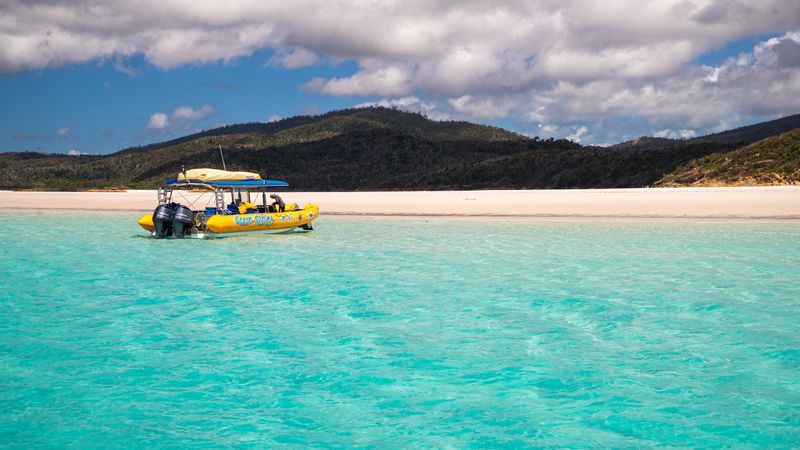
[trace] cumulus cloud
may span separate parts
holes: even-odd
[[[150,129],[159,130],[165,129],[169,123],[168,116],[164,113],[160,112],[156,112],[150,116],[148,123],[146,128]]]
[[[664,129],[653,133],[654,137],[662,138],[677,139],[690,139],[696,137],[697,133],[693,130],[688,129],[674,130],[668,129]]]
[[[133,78],[137,77],[141,74],[140,70],[126,63],[122,57],[117,57],[115,61],[113,66],[115,70],[119,72],[127,75]]]
[[[213,113],[214,108],[207,104],[203,104],[200,108],[196,109],[189,106],[180,106],[175,108],[170,118],[177,120],[185,120],[190,121],[199,120],[207,117]]]
[[[269,123],[277,122],[281,120],[282,120],[282,116],[275,114],[273,114],[268,118],[266,122]]]
[[[450,120],[453,116],[449,111],[434,102],[427,102],[413,96],[398,98],[386,98],[373,102],[367,102],[355,105],[354,107],[358,108],[373,107],[377,106],[422,114],[433,120]]]
[[[568,139],[577,142],[581,142],[582,137],[585,136],[588,130],[585,126],[580,126],[582,127],[577,128],[574,132],[565,137]]]
[[[412,88],[409,71],[401,66],[389,66],[370,71],[363,71],[348,77],[327,79],[315,78],[302,87],[308,91],[315,91],[338,96],[367,96],[371,95],[386,96],[404,95],[410,92]]]
[[[775,53],[780,64],[785,67],[795,67],[800,66],[800,44],[792,38],[784,38],[777,41],[772,47],[772,49]]]
[[[683,137],[693,132],[715,128],[719,125],[736,126],[740,124],[732,118],[788,115],[800,111],[800,70],[785,66],[775,48],[788,40],[800,44],[800,34],[789,33],[783,36],[760,43],[752,51],[727,60],[720,67],[688,66],[680,73],[655,80],[605,79],[584,83],[560,82],[551,87],[528,93],[536,95],[519,97],[521,108],[536,112],[542,120],[601,120],[609,116],[647,117],[651,121],[679,130],[677,135]]]
[[[455,111],[470,117],[482,119],[496,119],[506,117],[513,106],[513,102],[503,98],[499,98],[492,96],[475,97],[470,95],[465,95],[448,101]]]
[[[189,130],[193,122],[207,118],[215,111],[211,105],[205,104],[196,109],[189,106],[179,106],[173,109],[172,113],[168,115],[162,112],[157,112],[151,115],[146,128],[153,130],[165,130],[171,127],[182,125]]]
[[[549,135],[550,135],[558,131],[559,127],[554,125],[548,124],[539,124],[539,127],[544,134]]]
[[[64,141],[78,140],[81,138],[73,134],[71,128],[67,127],[61,127],[56,130],[56,135],[59,140]]]
[[[356,61],[355,74],[311,78],[302,89],[337,96],[372,96],[390,99],[423,97],[458,117],[486,119],[510,118],[535,131],[541,123],[571,134],[582,125],[589,129],[581,139],[607,139],[596,134],[608,128],[608,117],[626,116],[647,118],[635,129],[616,133],[685,129],[704,130],[733,122],[732,118],[770,117],[796,112],[800,104],[800,38],[794,30],[800,27],[800,2],[783,0],[628,0],[498,1],[468,0],[457,2],[355,0],[346,4],[328,0],[299,0],[295,2],[232,0],[223,3],[176,0],[109,1],[75,0],[68,2],[7,0],[0,9],[0,72],[9,73],[95,60],[112,61],[119,71],[134,73],[124,62],[136,54],[163,70],[184,65],[231,61],[265,48],[276,52],[268,63],[283,68],[307,67],[321,62]],[[761,35],[779,36],[760,43],[752,51],[712,68],[695,63],[699,56],[735,40]],[[151,117],[152,129],[166,128],[172,117]]]
[[[279,51],[270,59],[269,64],[274,66],[278,66],[289,69],[299,68],[314,65],[319,61],[319,57],[314,53],[301,48],[299,49],[294,49]]]

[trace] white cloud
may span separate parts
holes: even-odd
[[[686,129],[675,130],[669,129],[664,129],[653,133],[653,136],[658,138],[681,139],[689,139],[693,138],[697,136],[696,130]]]
[[[599,3],[591,0],[485,2],[481,0],[457,2],[435,2],[411,0],[405,2],[358,0],[345,4],[323,0],[301,0],[291,3],[256,0],[230,0],[222,3],[176,0],[36,2],[11,0],[4,5],[0,25],[0,70],[5,72],[54,66],[110,57],[125,71],[124,58],[140,53],[157,67],[170,68],[181,65],[231,60],[268,47],[278,52],[276,61],[285,67],[300,67],[315,63],[321,54],[338,59],[357,59],[363,68],[362,78],[400,62],[408,63],[416,86],[441,90],[456,85],[451,97],[476,93],[462,91],[485,81],[510,87],[532,83],[544,76],[572,79],[606,73],[635,77],[670,74],[699,54],[718,47],[731,40],[798,27],[800,4],[783,0],[740,1],[696,0],[675,3],[656,0],[618,0]]]
[[[465,115],[473,118],[486,119],[497,119],[507,116],[513,104],[502,98],[487,96],[477,98],[470,95],[464,95],[454,99],[447,100],[454,110]]]
[[[67,136],[70,133],[71,129],[67,127],[62,127],[57,130],[57,135],[62,138]]]
[[[407,68],[400,66],[387,66],[371,71],[362,71],[348,77],[328,79],[315,78],[302,87],[308,91],[315,91],[338,96],[366,96],[370,95],[387,96],[405,95],[411,91],[410,77],[411,73]]]
[[[213,114],[214,109],[211,105],[205,104],[196,109],[189,106],[179,106],[173,109],[172,113],[168,115],[162,112],[157,112],[151,115],[146,128],[154,130],[159,130],[163,131],[171,127],[182,126],[185,130],[189,130],[193,129],[193,122],[207,118]]]
[[[269,60],[268,64],[270,65],[283,67],[289,69],[299,68],[313,65],[319,62],[319,57],[314,53],[304,49],[301,48],[297,49],[292,49],[278,52]]]
[[[559,127],[554,125],[544,124],[540,124],[538,125],[542,132],[549,135],[554,133],[558,131]]]
[[[274,114],[268,118],[266,122],[269,123],[276,122],[282,120],[282,118],[280,115]]]
[[[616,134],[636,133],[649,134],[654,130],[706,130],[722,124],[800,111],[800,34],[800,2],[785,0],[623,0],[503,1],[467,0],[456,2],[355,0],[346,4],[328,0],[192,2],[184,0],[75,0],[68,2],[7,0],[0,14],[0,72],[6,73],[98,60],[112,63],[120,72],[137,73],[125,63],[138,54],[158,68],[231,61],[265,48],[276,52],[270,64],[286,68],[308,67],[323,62],[355,61],[358,70],[346,76],[312,78],[303,89],[330,95],[393,98],[424,97],[441,112],[464,118],[511,118],[532,129],[544,122],[568,133],[580,124],[591,130],[582,139],[616,140],[607,136],[591,135],[609,127],[608,117],[644,118],[636,127],[617,127]],[[693,63],[698,56],[734,41],[761,35],[779,36],[762,42],[752,50],[712,68]],[[152,123],[166,129],[170,116]]]
[[[140,70],[134,67],[129,65],[125,62],[121,56],[118,56],[115,61],[113,66],[115,70],[119,72],[127,75],[134,78],[139,76],[142,72]]]
[[[156,112],[150,116],[148,123],[146,128],[150,129],[159,130],[165,129],[169,125],[168,116],[164,113],[160,112]]]
[[[578,128],[571,134],[566,136],[567,139],[577,142],[581,142],[582,137],[585,136],[588,130],[585,126],[582,126]]]
[[[672,130],[668,129],[664,129],[653,133],[653,137],[660,138],[668,138],[672,132]]]
[[[193,121],[203,119],[209,116],[214,112],[214,108],[207,104],[203,104],[200,108],[196,109],[189,106],[180,106],[175,108],[171,116],[172,120],[180,120]]]
[[[181,24],[181,28],[170,28],[148,31],[143,39],[141,50],[149,61],[160,68],[168,69],[187,64],[207,63],[220,61],[228,62],[236,58],[251,55],[254,50],[267,46],[273,31],[272,26],[268,24],[250,24],[242,17],[242,23],[235,27],[211,28],[194,27],[188,24]],[[180,11],[175,14],[185,14],[185,11]],[[196,8],[197,4],[191,7]]]
[[[779,42],[794,41],[795,32],[757,45],[751,57],[745,55],[730,59],[718,67],[689,66],[679,73],[656,80],[606,79],[582,83],[563,81],[545,89],[539,89],[517,97],[519,108],[528,111],[535,111],[539,119],[567,122],[592,120],[601,121],[610,116],[646,117],[650,121],[674,130],[677,137],[687,137],[701,130],[709,130],[722,123],[728,128],[741,125],[741,117],[771,117],[796,113],[800,108],[800,70],[781,66],[772,48]],[[552,103],[542,99],[556,99]]]
[[[367,102],[355,105],[355,108],[373,107],[377,106],[396,109],[409,112],[421,113],[432,120],[449,120],[453,118],[451,112],[447,111],[436,103],[423,101],[416,97],[412,96],[398,98],[385,98],[375,102]]]

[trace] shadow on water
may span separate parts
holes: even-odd
[[[226,235],[215,235],[202,237],[190,236],[183,238],[166,237],[157,239],[150,235],[136,234],[130,237],[133,239],[138,239],[158,241],[182,241],[187,240],[192,241],[211,240],[216,241],[234,239],[252,239],[256,238],[260,239],[269,238],[273,239],[286,238],[293,236],[303,236],[311,233],[315,230],[292,229],[284,232],[268,233],[259,232],[251,233],[246,233]]]

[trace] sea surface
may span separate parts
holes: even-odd
[[[399,448],[590,447],[691,447],[780,448],[800,445],[800,222],[597,220],[320,217],[313,232],[288,235],[251,235],[208,240],[151,240],[136,226],[138,213],[0,211],[0,448],[329,447]]]

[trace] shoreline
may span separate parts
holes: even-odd
[[[441,191],[329,192],[279,192],[287,203],[318,203],[322,215],[351,216],[398,216],[421,217],[570,218],[582,220],[598,218],[629,219],[667,219],[800,220],[800,186],[755,186],[748,187],[627,188],[615,189]],[[0,191],[0,208],[23,210],[58,210],[151,211],[156,203],[156,190],[130,190],[113,192],[96,192]],[[197,194],[186,193],[182,203],[197,201],[196,207],[204,207],[205,199],[196,200]]]
[[[621,215],[584,215],[580,214],[558,215],[535,214],[515,215],[493,214],[438,213],[420,214],[396,212],[382,213],[332,212],[325,212],[320,216],[344,217],[404,218],[416,219],[433,218],[442,218],[508,219],[565,220],[585,221],[594,219],[601,220],[656,220],[679,221],[685,220],[698,221],[757,221],[800,222],[800,215],[790,215],[786,216],[774,215],[755,216],[751,215]],[[82,211],[87,212],[87,208],[43,208],[9,207],[2,209],[25,212],[33,212]],[[140,214],[151,211],[138,209],[121,209],[106,208],[89,210],[90,213],[100,213],[104,212],[117,213],[131,213]]]

